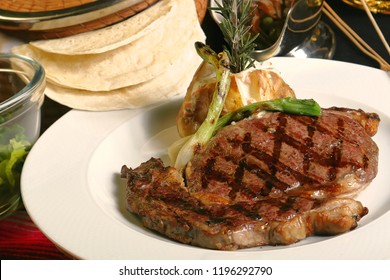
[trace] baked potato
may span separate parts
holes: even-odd
[[[295,93],[290,87],[272,67],[257,66],[256,68],[250,68],[242,72],[231,74],[231,83],[230,87],[221,116],[229,112],[234,111],[244,106],[255,102],[287,97],[291,97],[295,98]],[[183,137],[193,134],[199,127],[206,117],[216,85],[216,77],[214,69],[210,64],[203,62],[196,71],[187,91],[176,118],[176,123],[179,135]]]

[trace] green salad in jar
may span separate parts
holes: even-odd
[[[6,193],[13,192],[17,192],[19,187],[22,168],[27,155],[32,146],[30,142],[26,140],[24,129],[20,124],[15,124],[8,126],[0,127],[0,198]],[[0,118],[0,124],[4,122],[4,118]]]

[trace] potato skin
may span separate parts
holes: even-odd
[[[255,102],[287,97],[291,97],[295,98],[295,93],[285,81],[274,71],[267,69],[253,69],[255,68],[236,74],[231,74],[231,83],[229,92],[226,98],[225,104],[223,109],[221,115],[239,109],[245,105]],[[195,133],[203,121],[206,117],[216,85],[216,80],[215,73],[211,65],[203,62],[197,70],[187,90],[186,95],[180,108],[176,118],[176,123],[179,135],[184,137]]]

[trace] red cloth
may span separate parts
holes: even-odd
[[[0,259],[4,260],[8,259],[31,260],[29,259],[42,260],[67,260],[71,258],[62,253],[34,224],[28,215],[26,211],[21,210],[1,220],[0,221]]]

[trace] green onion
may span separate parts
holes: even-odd
[[[198,53],[206,62],[211,64],[214,68],[216,73],[217,81],[216,87],[213,96],[206,118],[196,132],[187,140],[179,151],[175,163],[175,169],[182,170],[195,153],[205,145],[213,135],[217,123],[222,110],[224,106],[225,100],[230,88],[230,77],[229,60],[227,54],[223,52],[219,54],[215,53],[210,47],[200,42],[196,42],[195,47]]]
[[[312,116],[319,116],[321,113],[321,107],[317,102],[312,99],[296,99],[289,97],[283,98],[265,101],[256,102],[245,106],[235,111],[229,113],[220,118],[217,123],[214,133],[218,130],[227,125],[233,122],[236,122],[250,116],[254,113],[258,111],[264,110],[269,111],[277,111],[292,114]]]
[[[312,116],[319,116],[321,113],[321,108],[317,102],[312,99],[303,99],[283,98],[272,100],[253,103],[233,112],[227,114],[220,118],[220,115],[224,105],[226,97],[230,89],[230,74],[229,59],[227,53],[223,52],[219,54],[215,52],[208,46],[200,42],[195,42],[195,48],[202,59],[213,66],[216,72],[217,82],[213,96],[206,118],[194,134],[185,138],[181,138],[168,149],[168,153],[171,159],[174,163],[175,168],[181,171],[193,157],[209,140],[221,128],[231,123],[245,118],[260,110],[277,111],[293,114]]]

